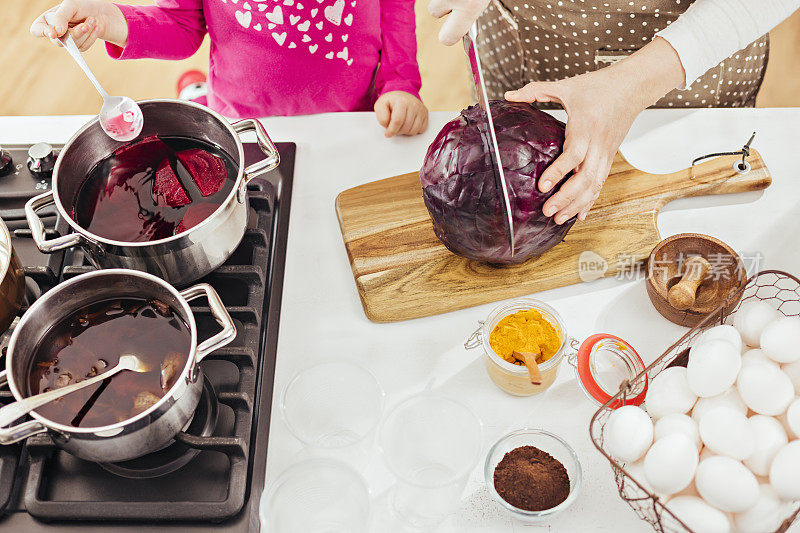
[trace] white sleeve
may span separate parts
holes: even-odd
[[[800,0],[697,0],[677,19],[655,35],[668,41],[677,52],[686,74],[684,86],[688,86],[708,70],[735,52],[745,47],[768,32],[800,7]]]

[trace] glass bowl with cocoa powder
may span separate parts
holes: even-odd
[[[485,464],[485,475],[487,488],[491,496],[513,516],[523,522],[534,523],[544,522],[567,509],[578,496],[582,478],[581,465],[575,452],[569,444],[555,434],[536,428],[524,428],[510,433],[499,439],[488,452]]]

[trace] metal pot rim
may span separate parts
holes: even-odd
[[[4,221],[0,220],[0,241],[8,247],[8,254],[6,259],[0,267],[0,282],[8,275],[11,266],[12,258],[14,251],[11,241],[10,231]]]
[[[57,180],[61,162],[64,157],[58,157],[53,171],[51,188],[55,206],[60,215],[70,226],[74,231],[83,235],[93,241],[114,246],[127,247],[145,247],[167,243],[177,240],[193,231],[209,224],[224,207],[235,200],[244,175],[244,150],[241,140],[229,122],[221,115],[206,106],[190,101],[163,98],[137,101],[138,104],[165,103],[184,105],[196,108],[214,117],[227,131],[235,141],[238,151],[238,174],[235,182],[229,194],[216,210],[205,218],[202,222],[183,232],[159,240],[135,242],[111,240],[95,234],[80,226],[65,210],[58,193]],[[62,149],[61,153],[66,152],[78,137],[100,120],[98,117],[94,117],[71,136]]]
[[[196,365],[197,339],[197,329],[194,315],[188,302],[172,285],[154,275],[139,271],[124,269],[103,269],[86,273],[61,283],[38,298],[21,318],[10,339],[6,356],[7,380],[11,391],[16,401],[20,401],[24,398],[17,386],[11,364],[15,352],[14,348],[19,334],[27,320],[31,320],[38,308],[44,306],[47,300],[56,296],[63,289],[82,283],[85,279],[93,277],[120,274],[143,278],[156,283],[176,297],[181,303],[190,332],[190,348],[186,363],[179,377],[168,391],[153,405],[141,413],[117,423],[104,426],[92,427],[77,427],[69,426],[52,421],[33,410],[30,415],[47,428],[69,434],[89,434],[120,429],[146,417],[158,409],[170,399],[172,391],[183,381]],[[24,354],[30,358],[33,354]]]

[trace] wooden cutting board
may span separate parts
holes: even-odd
[[[369,183],[341,192],[336,200],[336,209],[344,242],[366,316],[374,322],[390,322],[428,316],[578,283],[590,277],[610,276],[646,259],[661,238],[656,225],[656,215],[665,204],[678,198],[759,190],[770,186],[771,177],[759,153],[751,149],[749,172],[739,173],[733,168],[741,156],[723,156],[695,165],[693,180],[691,169],[663,175],[648,174],[633,167],[618,152],[601,194],[586,220],[575,224],[562,242],[547,252],[520,265],[498,266],[469,260],[455,255],[445,248],[434,234],[430,217],[424,204],[417,171]]]

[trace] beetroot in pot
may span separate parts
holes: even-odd
[[[472,106],[462,111],[460,116],[444,126],[429,148],[420,175],[424,200],[432,219],[435,233],[445,246],[454,253],[470,259],[502,264],[519,263],[545,252],[560,242],[575,222],[576,217],[560,225],[541,211],[545,201],[560,188],[560,183],[546,194],[539,191],[538,180],[542,173],[562,153],[565,125],[550,115],[527,104],[492,100],[491,108],[514,220],[516,248],[512,258],[508,237],[502,190],[492,169],[486,123],[479,106]]]
[[[201,149],[190,149],[176,153],[177,157],[182,164],[187,168],[193,179],[201,191],[204,197],[209,196],[219,191],[225,183],[226,175],[225,165],[221,159],[206,151]]]
[[[153,198],[157,205],[167,205],[171,207],[180,207],[191,202],[189,198],[169,163],[169,160],[165,158],[157,169],[153,187]]]

